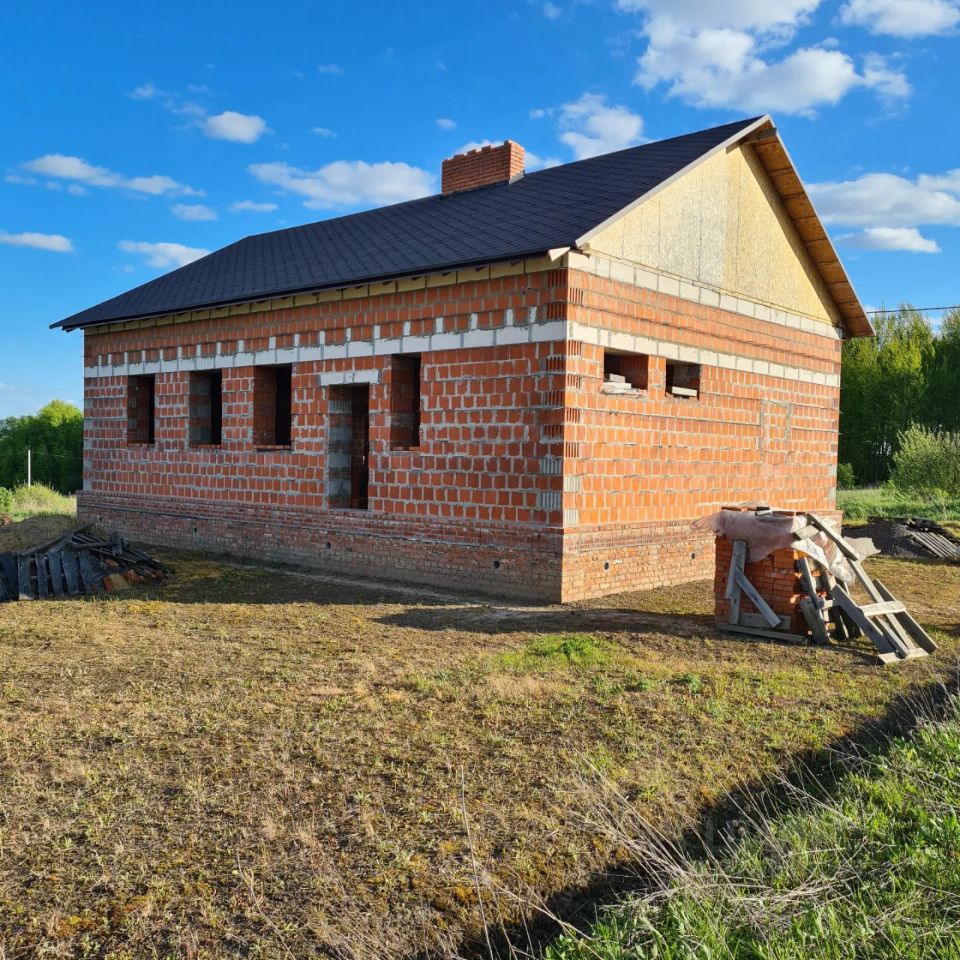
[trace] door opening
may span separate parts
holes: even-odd
[[[330,386],[328,437],[328,498],[331,506],[363,510],[368,509],[369,489],[369,386]]]

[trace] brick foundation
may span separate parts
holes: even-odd
[[[96,522],[140,541],[188,549],[200,549],[283,562],[295,562],[339,573],[350,572],[462,590],[554,602],[561,601],[561,539],[557,534],[541,533],[535,529],[431,522],[424,520],[389,519],[352,510],[338,510],[321,513],[290,507],[268,507],[251,504],[219,505],[215,503],[154,497],[130,498],[87,492],[78,495],[79,522]]]

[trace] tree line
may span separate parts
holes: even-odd
[[[31,451],[33,480],[67,494],[77,491],[82,483],[83,415],[75,405],[59,400],[53,400],[35,414],[10,417],[0,420],[0,488],[13,489],[27,482],[27,450]]]
[[[840,413],[839,463],[850,466],[842,470],[848,484],[869,485],[887,481],[903,434],[913,425],[937,432],[960,432],[960,308],[949,311],[936,331],[925,316],[907,303],[897,309],[877,315],[873,321],[877,337],[853,339],[844,343]]]

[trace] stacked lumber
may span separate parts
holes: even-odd
[[[721,596],[718,585],[718,627],[727,632],[815,643],[845,642],[862,636],[873,643],[883,664],[925,656],[937,650],[937,645],[879,579],[874,581],[863,568],[861,553],[826,522],[814,514],[804,514],[805,525],[793,535],[792,549],[793,564],[781,579],[761,576],[755,584],[747,574],[748,541],[734,540]],[[843,561],[842,581],[823,561],[824,551],[813,544],[822,544],[835,549]],[[808,630],[797,629],[796,618],[783,615],[784,605],[798,607]],[[858,603],[851,595],[855,584],[867,595],[868,603]],[[767,567],[750,564],[762,573]],[[718,561],[724,553],[718,549]],[[811,554],[822,558],[818,563]]]
[[[908,534],[912,540],[938,559],[955,560],[960,560],[960,541],[942,526],[933,521],[922,518],[909,518],[904,521]]]
[[[122,589],[134,583],[163,582],[171,571],[115,533],[107,540],[92,533],[90,525],[74,529],[46,543],[22,550],[0,554],[0,602],[27,599],[57,598]]]

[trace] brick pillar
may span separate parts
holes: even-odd
[[[803,586],[802,577],[797,568],[797,559],[805,555],[789,547],[777,550],[758,562],[745,562],[744,574],[776,614],[789,620],[786,630],[797,635],[806,636],[808,632],[807,623],[799,604],[806,595]],[[733,552],[733,541],[725,537],[718,537],[716,544],[715,583],[715,620],[718,624],[730,622],[730,603],[725,594]],[[745,614],[758,614],[759,612],[746,596],[741,593],[740,604],[741,617]],[[812,558],[807,557],[815,580],[820,575],[820,568]]]

